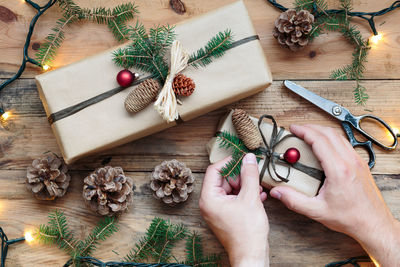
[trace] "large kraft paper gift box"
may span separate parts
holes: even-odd
[[[135,114],[128,113],[124,107],[124,100],[133,88],[126,89],[102,101],[87,107],[74,114],[54,122],[51,126],[63,155],[65,161],[69,164],[82,157],[120,145],[160,131],[178,124],[174,122],[166,123],[151,104],[143,110]],[[266,89],[272,82],[270,70],[258,39],[240,45],[227,51],[225,55],[217,59],[205,68],[196,69],[191,66],[182,72],[196,82],[196,88],[193,94],[189,97],[180,98],[182,104],[178,108],[181,120],[186,121]],[[48,117],[54,113],[77,104],[118,87],[116,76],[120,69],[112,61],[112,53],[116,48],[61,68],[36,76],[37,86]],[[227,29],[231,29],[234,36],[234,41],[240,40],[256,34],[247,11],[243,2],[240,1],[177,25],[175,31],[179,40],[187,52],[191,54],[201,48],[216,34]],[[139,72],[143,78],[149,74]]]
[[[296,137],[289,137],[276,146],[275,150],[278,154],[282,154],[289,148],[295,147],[300,151],[301,155],[299,163],[317,170],[317,179],[304,172],[292,167],[288,178],[289,182],[283,182],[276,178],[275,172],[271,169],[270,173],[266,171],[262,179],[261,184],[265,187],[269,188],[280,185],[285,185],[290,187],[311,197],[316,195],[322,183],[324,176],[320,163],[313,153],[311,147],[302,140]],[[213,137],[207,145],[210,162],[214,163],[223,159],[231,155],[231,151],[221,147],[216,137]],[[218,127],[217,132],[221,132],[226,131],[237,136],[237,133],[232,123],[232,116],[233,110],[228,115],[223,117],[220,122]],[[265,120],[262,123],[260,128],[268,143],[269,142],[273,129],[273,124]],[[288,164],[276,164],[276,170],[281,176],[285,177],[288,171]],[[258,118],[250,117],[255,124],[258,125]],[[265,160],[260,160],[259,165],[260,172]],[[283,137],[291,133],[285,130],[282,136]],[[275,177],[274,179],[271,175]]]

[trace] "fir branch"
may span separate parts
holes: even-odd
[[[162,235],[166,226],[166,221],[160,218],[153,218],[152,222],[146,232],[146,235],[140,239],[138,243],[136,243],[134,247],[128,254],[124,259],[128,262],[136,262],[150,259],[152,254],[154,253],[153,249],[152,249],[155,242],[156,236]]]
[[[62,18],[58,19],[55,27],[52,28],[52,32],[48,35],[36,54],[36,59],[41,66],[50,65],[54,59],[58,49],[61,45],[65,37],[64,32],[65,27],[75,22],[85,20],[92,21],[101,24],[107,24],[108,27],[113,34],[116,40],[121,41],[126,40],[129,32],[126,26],[126,22],[134,17],[138,13],[137,6],[132,3],[121,4],[112,9],[107,9],[102,7],[91,10],[87,9],[83,9],[72,0],[58,0],[57,2],[63,12]]]
[[[360,105],[365,105],[369,97],[367,93],[366,92],[366,88],[360,84],[358,80],[357,79],[357,84],[353,92],[354,92],[354,94],[355,102]]]
[[[64,250],[71,255],[74,255],[77,245],[78,241],[74,238],[71,232],[68,228],[67,221],[64,213],[57,210],[53,211],[55,212],[49,214],[48,229],[52,231],[43,233],[50,235],[56,235],[57,239],[55,242],[59,247]],[[44,227],[42,230],[46,230]]]
[[[72,23],[77,20],[78,14],[64,14],[63,18],[58,19],[55,27],[52,29],[53,33],[49,34],[46,38],[44,43],[40,47],[36,55],[36,60],[43,66],[49,64],[53,61],[56,54],[56,50],[60,47],[64,39],[64,28],[68,25]]]
[[[209,41],[205,47],[200,49],[195,53],[190,56],[188,65],[190,65],[196,68],[201,66],[204,67],[211,63],[213,59],[223,56],[226,51],[232,46],[233,39],[231,30],[228,29],[223,32],[220,32]]]
[[[230,149],[232,153],[232,158],[221,170],[221,176],[226,179],[230,177],[234,178],[240,174],[242,162],[243,159],[246,154],[251,152],[255,154],[258,162],[262,158],[260,149],[253,150],[249,150],[245,145],[242,140],[241,140],[236,136],[228,132],[224,131],[217,134],[217,140],[221,148]]]
[[[162,240],[157,242],[156,247],[162,248],[160,250],[156,252],[154,256],[156,256],[157,260],[158,263],[167,262],[168,262],[171,257],[171,250],[177,241],[179,241],[183,239],[187,236],[187,230],[185,226],[183,224],[173,225],[168,222],[168,227],[166,232]]]
[[[80,256],[91,256],[91,254],[96,248],[100,241],[103,241],[114,233],[118,231],[118,227],[116,221],[114,217],[106,217],[101,221],[97,224],[97,225],[83,242],[81,240],[79,247],[79,252]]]
[[[221,260],[220,255],[213,254],[206,256],[203,255],[203,249],[201,244],[202,242],[201,237],[198,233],[194,232],[193,232],[186,241],[186,260],[184,264],[195,267],[209,267],[220,266],[220,262]]]

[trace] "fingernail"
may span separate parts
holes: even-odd
[[[273,197],[277,199],[281,199],[281,195],[282,196],[280,192],[276,190],[272,190],[271,192],[270,190],[270,195]]]
[[[257,164],[256,158],[254,154],[252,153],[248,153],[244,158],[243,162],[246,164]]]
[[[290,129],[298,128],[300,126],[296,124],[291,124],[290,127]]]

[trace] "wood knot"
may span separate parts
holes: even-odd
[[[36,51],[37,50],[39,49],[41,45],[39,44],[41,43],[35,42],[32,44],[32,49]]]
[[[186,8],[185,5],[182,0],[170,0],[170,7],[177,13],[181,15],[185,13],[186,12]]]
[[[9,23],[17,20],[17,17],[14,12],[13,12],[9,9],[3,6],[0,6],[0,20],[4,22]]]
[[[309,52],[309,56],[310,58],[314,58],[316,55],[317,54],[316,51],[313,50]]]

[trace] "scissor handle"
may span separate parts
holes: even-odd
[[[367,151],[369,156],[369,160],[368,165],[371,170],[375,166],[376,157],[373,149],[371,140],[368,140],[364,142],[359,142],[354,136],[354,134],[351,125],[347,122],[342,122],[342,125],[351,145],[354,147],[364,147]]]
[[[382,148],[386,150],[391,150],[395,149],[398,144],[398,138],[395,132],[394,131],[385,121],[378,117],[373,115],[365,114],[367,115],[357,116],[350,116],[346,117],[346,120],[358,131],[365,137],[373,143]],[[380,142],[375,138],[372,136],[367,132],[361,128],[361,121],[367,118],[371,119],[377,122],[386,128],[390,133],[393,138],[393,144],[389,146],[386,145]]]

